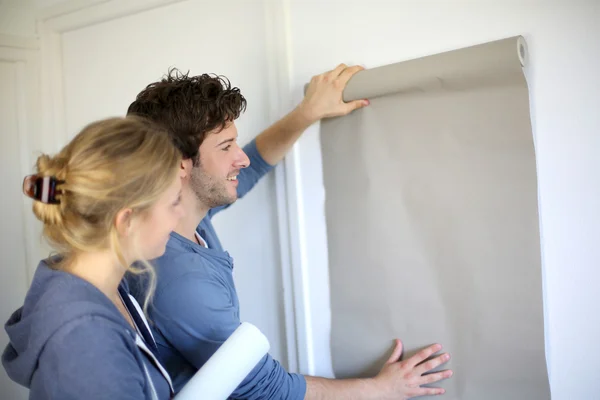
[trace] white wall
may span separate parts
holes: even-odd
[[[1,186],[8,189],[0,201],[2,208],[2,225],[0,229],[0,251],[3,255],[0,271],[0,320],[2,327],[13,311],[21,306],[28,287],[31,275],[29,262],[31,258],[27,251],[26,235],[31,233],[30,227],[32,222],[30,213],[31,203],[23,197],[19,190],[22,183],[23,175],[28,168],[30,154],[25,145],[27,141],[26,133],[36,129],[35,117],[30,96],[37,86],[37,76],[26,78],[29,74],[38,72],[38,66],[30,64],[36,56],[34,6],[32,0],[0,0],[0,165]],[[26,389],[10,380],[5,371],[0,369],[0,398],[13,399],[26,399],[28,394]],[[2,328],[0,334],[0,348],[2,351],[8,342],[8,336]]]
[[[26,89],[26,84],[21,77],[25,71],[21,70],[24,58],[17,57],[7,60],[8,51],[0,43],[0,181],[5,190],[0,201],[2,212],[2,224],[0,224],[0,252],[2,256],[0,267],[0,317],[2,325],[17,308],[21,306],[29,285],[28,262],[32,258],[27,255],[26,238],[26,215],[32,204],[23,198],[19,190],[22,183],[26,151],[22,151],[22,144],[26,131],[22,125],[29,111],[23,93]],[[0,398],[23,399],[27,396],[25,389],[10,381],[3,368],[0,372]],[[8,342],[8,336],[2,328],[0,332],[0,349],[4,349]]]
[[[600,316],[595,310],[600,272],[595,268],[600,255],[598,227],[600,223],[598,176],[600,169],[600,115],[597,111],[600,91],[600,3],[596,0],[507,0],[499,3],[489,0],[457,0],[335,1],[287,0],[291,5],[287,16],[289,57],[279,60],[290,67],[294,100],[301,99],[301,87],[312,75],[334,67],[338,62],[359,63],[372,67],[523,33],[529,44],[530,64],[526,71],[530,87],[538,164],[544,267],[548,357],[554,399],[591,399],[595,396],[595,364],[591,361],[600,350]],[[123,112],[131,97],[146,83],[159,77],[167,65],[177,65],[197,73],[211,69],[229,75],[251,98],[248,113],[240,122],[241,140],[247,140],[267,124],[265,46],[258,40],[265,18],[249,1],[245,8],[227,7],[185,15],[168,19],[148,16],[158,23],[150,32],[138,25],[149,37],[140,49],[131,46],[127,36],[116,36],[128,27],[117,21],[64,34],[65,101],[68,129],[71,134],[90,119]],[[268,233],[262,235],[240,220],[259,207],[274,208],[273,183],[269,178],[254,194],[217,220],[224,242],[238,260],[236,278],[247,282],[239,286],[243,315],[273,329],[274,346],[283,353],[283,333],[274,327],[281,323],[281,283],[277,270],[278,250],[261,245],[268,241],[276,242],[274,211],[259,212],[251,218]],[[295,150],[301,196],[298,200],[304,219],[304,265],[308,267],[308,314],[311,318],[309,347],[315,362],[311,371],[318,375],[330,375],[328,274],[318,127],[313,127],[304,136]],[[35,13],[43,8],[66,2],[61,0],[0,0],[0,34],[35,36]],[[229,40],[239,39],[240,47],[221,46],[217,59],[199,56],[198,49],[207,47],[202,33],[221,34],[225,31],[212,16],[233,15],[228,21]],[[108,62],[119,55],[127,61],[138,57],[143,69]],[[172,38],[180,33],[186,37],[180,41],[167,41],[163,34]],[[95,49],[91,56],[81,56],[80,50]],[[203,16],[203,31],[195,16]],[[252,35],[234,34],[246,28]],[[195,8],[207,3],[194,0]],[[110,40],[115,46],[115,54],[108,45]],[[161,53],[152,54],[153,44]],[[110,88],[96,82],[110,82]]]
[[[600,1],[469,1],[465,0],[441,1],[409,0],[387,1],[309,1],[291,0],[290,15],[292,85],[295,99],[300,99],[302,86],[313,75],[332,68],[339,62],[358,63],[373,67],[520,34],[525,35],[531,56],[526,72],[528,78],[538,166],[546,321],[546,341],[553,399],[598,399],[595,355],[600,352],[600,315],[596,310],[600,297],[598,289],[600,249],[600,112]],[[328,281],[324,202],[318,127],[314,126],[300,141],[296,154],[300,169],[301,212],[306,216],[304,238],[306,247],[313,349],[316,373],[330,375]]]
[[[185,1],[67,32],[62,35],[62,56],[66,121],[66,129],[70,137],[90,121],[114,115],[124,115],[129,105],[146,85],[159,79],[172,67],[198,74],[207,72],[225,75],[242,90],[248,101],[247,111],[237,122],[240,143],[245,144],[268,126],[269,105],[263,85],[267,80],[267,58],[264,25],[264,10],[262,2],[246,2],[238,0],[222,1]],[[241,305],[241,319],[257,325],[270,339],[271,354],[285,365],[287,361],[281,292],[281,276],[279,264],[279,248],[273,175],[269,174],[246,198],[215,217],[215,225],[224,246],[235,259],[234,275]]]
[[[36,20],[39,15],[49,9],[56,7],[71,6],[75,5],[79,7],[96,3],[107,0],[11,0],[0,0],[0,34],[4,34],[32,38],[37,36],[36,24]]]
[[[0,34],[7,34],[19,36],[31,37],[35,37],[35,5],[33,0],[2,0],[0,3]]]
[[[31,140],[22,153],[52,151],[60,147],[82,127],[97,118],[123,114],[137,93],[149,83],[161,78],[170,66],[176,66],[193,74],[212,72],[227,75],[234,85],[240,87],[248,101],[248,111],[237,121],[240,143],[248,142],[269,124],[270,106],[266,87],[269,56],[267,52],[264,5],[262,1],[229,0],[225,1],[206,0],[178,2],[147,11],[102,22],[42,38],[42,71],[26,69],[19,64],[19,79],[15,79],[16,68],[2,63],[2,78],[0,84],[0,101],[8,106],[0,109],[3,116],[2,145],[3,163],[13,164],[18,161],[21,130],[16,130],[14,113],[19,112],[19,129],[24,127],[23,122],[46,120],[48,113],[60,121],[64,115],[64,132],[58,132],[57,140]],[[224,245],[236,260],[234,273],[241,304],[241,319],[257,325],[269,337],[272,355],[286,366],[287,362],[283,308],[276,204],[273,174],[269,174],[244,200],[214,219]],[[105,12],[109,3],[96,0],[70,1],[42,0],[19,2],[15,0],[0,1],[0,46],[3,33],[18,38],[36,36],[36,15],[48,7],[58,7],[62,12],[88,6],[85,19],[95,13],[93,3],[102,3]],[[23,237],[17,229],[12,228],[12,239],[2,245],[7,261],[0,271],[6,286],[0,285],[2,302],[0,319],[4,322],[23,300],[27,285],[27,269],[22,259],[26,249],[17,242]],[[5,199],[22,204],[23,198],[18,189],[24,173],[8,166],[2,170],[12,194]],[[25,398],[27,392],[8,380],[3,369],[0,373],[0,398]],[[14,110],[15,97],[40,99],[40,88],[44,112],[26,113],[24,109]],[[3,204],[3,220],[18,223],[21,213],[5,214],[7,210],[14,210],[15,204]],[[72,15],[60,17],[50,30],[78,19]],[[22,93],[22,82],[31,83],[35,96]],[[43,134],[53,136],[54,124],[43,125]],[[113,2],[120,11],[127,7],[120,0]],[[5,335],[0,334],[0,349],[7,342]],[[33,163],[22,168],[31,172]],[[37,40],[23,42],[37,45]],[[127,4],[144,4],[134,0]],[[16,224],[7,223],[4,230]],[[50,85],[48,76],[55,80]],[[37,80],[41,74],[42,86]]]

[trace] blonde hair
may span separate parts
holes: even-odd
[[[179,168],[181,156],[166,133],[142,119],[130,116],[125,118],[112,118],[92,123],[86,127],[54,157],[43,155],[37,159],[37,172],[40,177],[51,176],[61,182],[57,189],[58,204],[48,204],[34,200],[33,212],[43,223],[43,234],[60,255],[60,262],[52,267],[60,268],[68,263],[78,253],[111,249],[123,267],[135,274],[148,273],[148,284],[144,306],[146,311],[154,290],[156,278],[154,268],[143,258],[138,266],[126,265],[115,224],[117,213],[124,208],[131,208],[134,213],[141,213],[150,208],[173,182]]]

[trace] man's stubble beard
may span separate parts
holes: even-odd
[[[228,193],[226,180],[221,181],[221,182],[214,179],[205,172],[200,162],[192,168],[190,183],[191,188],[201,205],[208,208],[213,208],[231,204],[237,200],[237,196],[232,196]]]

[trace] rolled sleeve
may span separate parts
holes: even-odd
[[[294,400],[299,400],[304,399],[306,391],[306,381],[303,375],[289,373],[275,360],[268,353],[251,372],[246,378],[230,396],[234,399],[263,399],[273,400],[277,399]]]

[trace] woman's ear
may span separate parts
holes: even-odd
[[[127,237],[131,234],[132,218],[133,212],[131,208],[127,208],[120,210],[117,214],[115,221],[115,226],[120,237]]]

